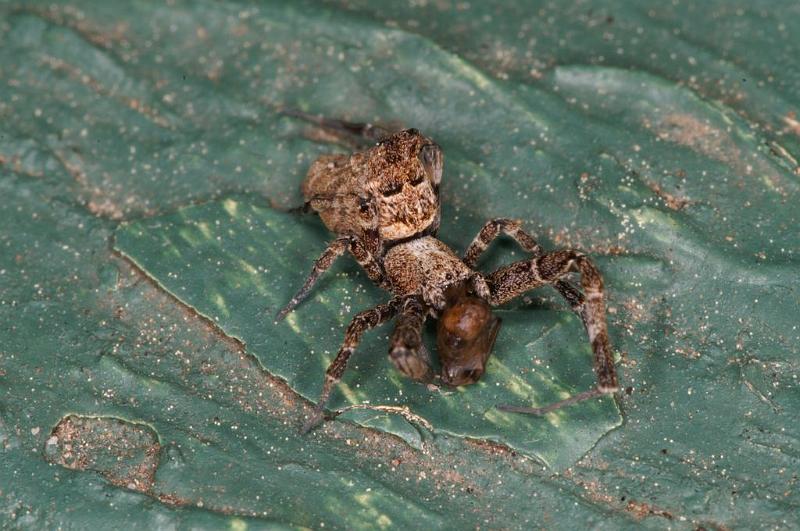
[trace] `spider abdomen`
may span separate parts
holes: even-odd
[[[396,132],[369,149],[349,155],[323,155],[312,164],[302,185],[303,196],[307,204],[318,213],[327,227],[336,234],[350,234],[361,238],[367,231],[375,231],[383,241],[395,241],[405,239],[426,231],[432,234],[438,230],[440,207],[438,192],[442,172],[443,156],[438,145],[415,129]]]

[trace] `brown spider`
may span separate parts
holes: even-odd
[[[429,355],[422,342],[422,329],[427,315],[438,318],[437,345],[442,367],[441,379],[447,386],[472,384],[482,376],[501,323],[491,312],[492,308],[544,284],[552,284],[581,317],[592,345],[598,387],[542,408],[497,406],[504,410],[541,415],[567,405],[619,390],[607,333],[602,278],[590,260],[580,252],[567,249],[546,254],[517,221],[499,218],[488,221],[465,252],[463,260],[435,236],[439,225],[438,188],[442,171],[441,148],[412,128],[388,136],[371,149],[351,155],[322,156],[312,166],[302,187],[307,206],[316,211],[328,228],[339,236],[315,263],[308,280],[277,317],[282,318],[307,296],[316,279],[346,250],[350,251],[366,271],[370,279],[394,295],[391,300],[356,315],[347,329],[343,345],[328,368],[320,399],[302,431],[307,432],[320,422],[334,385],[340,381],[349,358],[364,332],[399,315],[390,343],[390,359],[401,372],[416,380],[428,381],[432,378]],[[473,268],[480,255],[501,232],[513,237],[533,258],[515,262],[485,276]],[[368,136],[378,129],[372,126],[311,117],[300,113],[291,113],[324,126]],[[564,278],[573,271],[580,272],[583,294]]]
[[[363,268],[371,280],[387,290],[392,288],[385,283],[381,260],[386,248],[395,242],[425,235],[437,235],[440,223],[439,186],[444,165],[441,148],[414,128],[392,134],[371,124],[358,124],[316,117],[296,111],[283,111],[288,115],[302,118],[324,127],[357,135],[364,139],[379,140],[377,144],[367,150],[348,155],[322,155],[312,164],[301,186],[305,201],[303,210],[314,210],[329,229],[338,236],[315,262],[312,272],[301,288],[276,317],[280,320],[306,297],[319,277],[336,259],[348,250]]]

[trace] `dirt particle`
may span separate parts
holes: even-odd
[[[72,470],[93,471],[98,473],[112,484],[145,493],[150,492],[153,486],[160,450],[160,446],[155,432],[148,426],[110,417],[94,417],[71,415],[63,418],[53,430],[45,445],[45,458],[50,462]]]
[[[667,192],[661,187],[661,185],[654,181],[647,180],[645,183],[651,191],[652,191],[663,201],[666,206],[672,210],[681,210],[689,204],[690,204],[690,200]]]

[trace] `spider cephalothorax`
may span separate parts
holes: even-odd
[[[319,423],[334,385],[339,381],[363,332],[396,317],[397,322],[390,340],[389,358],[399,371],[416,380],[434,380],[428,353],[422,342],[422,329],[427,316],[438,318],[437,347],[442,370],[438,380],[449,386],[475,383],[484,372],[501,323],[490,309],[543,285],[552,285],[582,319],[592,346],[597,387],[543,408],[500,406],[504,410],[540,414],[592,397],[617,392],[618,384],[606,327],[603,282],[599,272],[585,254],[570,249],[546,253],[517,221],[499,218],[487,222],[461,258],[436,237],[439,221],[438,187],[442,169],[441,149],[413,128],[390,135],[369,150],[351,155],[324,156],[314,163],[302,188],[307,202],[338,237],[319,258],[304,286],[278,315],[282,317],[306,297],[317,278],[347,249],[354,255],[372,281],[393,294],[392,300],[356,315],[346,331],[345,341],[327,370],[323,389],[313,414],[304,426],[304,432]],[[531,257],[508,265],[486,275],[475,269],[479,256],[501,232],[513,238]],[[293,113],[321,125],[364,135],[377,131],[373,126],[313,118],[299,113]],[[583,294],[565,278],[572,272],[580,273]]]

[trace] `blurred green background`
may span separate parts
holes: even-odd
[[[800,186],[800,5],[790,1],[602,2],[215,2],[0,2],[0,524],[13,528],[392,528],[797,528],[800,502],[798,311],[798,193]],[[589,350],[578,322],[551,291],[541,290],[500,310],[505,323],[486,377],[480,385],[443,393],[401,381],[385,359],[388,326],[366,337],[334,402],[404,407],[405,416],[360,408],[302,438],[297,432],[321,384],[326,358],[337,349],[350,315],[387,297],[369,283],[351,260],[343,260],[287,322],[275,327],[271,315],[290,296],[329,237],[316,219],[282,213],[301,202],[298,185],[315,156],[344,148],[316,128],[276,113],[282,105],[329,116],[417,126],[445,148],[443,241],[462,251],[486,219],[499,215],[519,218],[549,248],[573,246],[589,253],[605,274],[610,327],[625,393],[542,418],[496,415],[496,401],[540,402],[592,384]],[[479,267],[487,269],[523,256],[510,242],[500,242]]]

